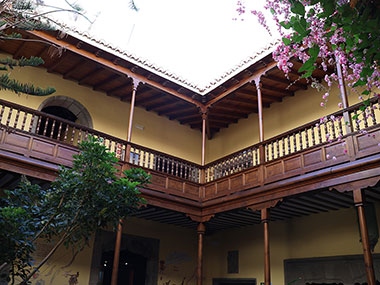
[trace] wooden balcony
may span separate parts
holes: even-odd
[[[125,141],[120,139],[44,113],[5,101],[0,100],[0,169],[11,171],[50,181],[55,179],[59,165],[71,166],[73,154],[78,153],[77,144],[91,135],[95,137],[120,159],[118,166],[120,170],[130,167],[142,167],[152,175],[151,185],[142,190],[143,196],[147,198],[149,204],[187,214],[200,221],[206,217],[223,211],[275,202],[287,196],[324,188],[349,191],[357,187],[375,186],[380,176],[380,124],[379,103],[375,100],[370,103],[377,109],[368,108],[361,122],[351,126],[344,121],[361,111],[359,104],[331,115],[334,121],[314,121],[263,142],[244,149],[202,167],[194,163]]]

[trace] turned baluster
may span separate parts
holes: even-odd
[[[298,132],[299,142],[300,150],[303,150],[303,139],[302,132],[300,131]]]
[[[54,128],[55,128],[56,120],[53,120],[53,122],[50,133],[49,137],[52,138],[53,138]]]
[[[1,105],[0,116],[0,123],[1,123],[5,109],[5,106],[3,105]]]
[[[280,152],[279,141],[277,138],[276,143],[276,153],[278,159],[280,156]]]
[[[281,142],[281,148],[282,156],[285,156],[285,137],[282,137]]]
[[[43,136],[46,136],[48,126],[49,122],[49,118],[46,118],[46,119],[43,132]]]
[[[25,128],[27,118],[28,114],[29,113],[24,112],[23,122],[22,123],[21,130],[24,130]]]
[[[287,140],[286,138],[288,149],[287,155],[288,154],[292,153],[291,152],[291,140],[289,135],[287,135]]]
[[[309,148],[309,129],[306,128],[305,131],[305,141],[306,149]]]
[[[356,131],[359,131],[360,129],[359,120],[358,115],[359,117],[358,112],[359,111],[355,110],[354,113],[356,117],[355,122]]]
[[[368,117],[366,117],[370,114],[366,111],[368,111],[368,108],[366,108],[363,112],[364,127],[367,128],[368,128]]]
[[[149,151],[147,154],[147,168],[152,169],[151,164],[151,155],[152,155]]]
[[[336,132],[335,125],[335,121],[333,121],[335,120],[331,121],[332,127],[332,139],[335,139],[337,137]]]
[[[370,106],[370,111],[372,119],[372,120],[373,125],[376,125],[377,124],[374,110],[373,107],[374,109],[372,102]]]
[[[57,140],[60,140],[62,128],[62,122],[58,122],[59,124],[57,136]]]
[[[338,121],[338,126],[339,132],[338,136],[343,136],[343,129],[342,122],[342,118],[339,118]]]
[[[73,144],[76,131],[75,125],[72,130],[70,144]],[[104,144],[104,139],[103,141],[103,146]]]
[[[321,125],[318,125],[317,128],[318,138],[318,142],[319,144],[322,143],[322,138],[321,129]]]
[[[311,128],[312,145],[312,146],[316,145],[315,134],[315,129],[313,125]]]
[[[35,118],[35,115],[33,114],[32,113],[31,120],[29,128],[29,132],[32,132]]]
[[[19,118],[20,114],[20,109],[17,109],[16,112],[15,120],[13,126],[15,128],[17,128]]]
[[[9,110],[8,117],[7,116],[6,126],[9,126],[10,124],[10,122],[13,111],[12,106]]]
[[[69,126],[67,123],[66,126],[64,134],[64,141],[66,141],[68,137]]]

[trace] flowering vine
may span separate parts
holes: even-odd
[[[328,101],[332,85],[337,84],[340,88],[340,79],[348,86],[352,93],[356,95],[363,104],[360,108],[361,113],[356,113],[351,117],[352,125],[358,126],[372,117],[375,123],[374,111],[377,107],[371,102],[380,95],[376,91],[380,89],[380,72],[379,68],[380,52],[380,0],[266,0],[265,8],[271,11],[277,28],[282,38],[282,42],[273,53],[273,57],[278,63],[278,68],[288,75],[294,68],[292,61],[297,60],[303,63],[297,71],[301,74],[299,78],[306,78],[313,87],[324,90],[320,106],[325,107]],[[325,84],[321,84],[313,76],[315,69],[323,69],[326,73],[323,80]],[[261,12],[254,10],[250,12],[257,16],[260,23],[268,30],[269,28]],[[321,118],[321,124],[329,123],[334,127],[336,121],[343,119],[339,117],[329,118]],[[238,2],[238,13],[241,15],[247,11],[242,2]],[[337,64],[340,64],[342,78],[338,77]],[[339,103],[338,108],[344,108],[343,104]],[[327,131],[326,139],[331,140]],[[342,137],[341,130],[338,137]]]

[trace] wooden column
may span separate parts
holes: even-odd
[[[202,285],[202,269],[203,251],[203,236],[205,232],[205,227],[203,223],[199,223],[197,228],[198,238],[198,248],[197,267],[197,285]]]
[[[136,92],[140,81],[134,78],[133,79],[133,87],[131,100],[130,111],[129,119],[128,130],[127,141],[130,142],[131,140],[132,131],[133,125],[133,119],[135,103]]]
[[[116,238],[114,255],[113,266],[112,272],[111,285],[117,285],[118,274],[119,262],[120,251],[122,234],[122,225],[123,221],[121,219],[117,229],[117,233]]]
[[[360,230],[363,249],[364,260],[367,279],[368,285],[375,285],[376,283],[373,264],[372,254],[370,249],[368,233],[366,219],[364,211],[364,199],[363,194],[361,189],[357,189],[353,191],[355,207],[357,207],[359,220]]]
[[[347,92],[341,66],[339,62],[339,58],[340,57],[336,56],[336,65],[340,91],[342,103],[343,108],[345,109],[349,107]],[[347,133],[351,133],[352,131],[352,120],[350,116],[349,112],[344,112],[343,115],[344,121],[349,123],[345,124]]]
[[[261,210],[261,220],[263,224],[264,234],[264,281],[265,285],[269,285],[271,284],[270,263],[270,256],[269,235],[269,208],[265,208]]]
[[[206,127],[207,113],[207,109],[203,109],[202,111],[201,109],[202,121],[202,141],[201,160],[201,167],[202,165],[201,172],[200,183],[205,183],[205,170],[203,167],[205,164],[205,156],[206,148],[205,150],[206,144]]]
[[[264,141],[264,135],[263,116],[262,98],[261,85],[261,76],[258,77],[254,79],[255,83],[257,92],[258,104],[258,108],[259,126],[259,141],[262,142]]]
[[[117,285],[118,273],[120,250],[122,235],[122,227],[123,221],[121,218],[118,226],[116,238],[114,254],[113,267],[111,281],[111,285]],[[131,102],[129,119],[128,130],[127,141],[129,142],[131,141],[133,122],[133,117],[135,104],[135,100],[137,88],[140,82],[140,81],[134,78],[133,79],[133,86]],[[131,148],[129,144],[127,144],[126,148],[125,161],[129,161],[130,154],[130,150]]]

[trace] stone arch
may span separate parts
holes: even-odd
[[[74,99],[70,98],[66,96],[52,96],[47,99],[41,103],[38,109],[40,111],[45,108],[47,107],[56,106],[65,108],[74,114],[77,118],[77,123],[87,127],[89,128],[93,128],[93,124],[92,119],[87,109],[79,102]]]

